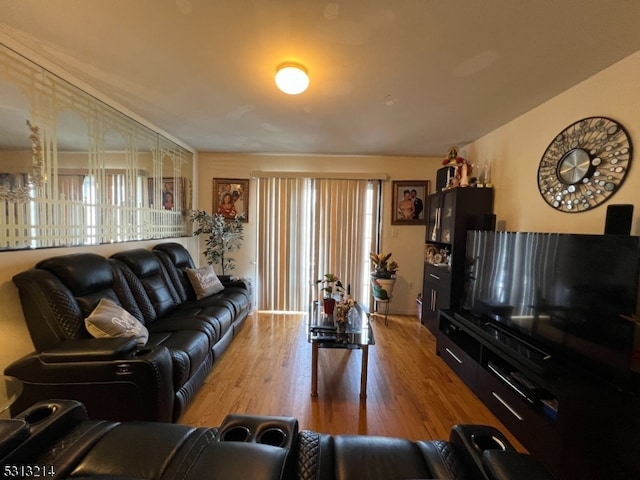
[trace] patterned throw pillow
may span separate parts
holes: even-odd
[[[212,266],[208,264],[208,266],[196,269],[187,268],[186,270],[187,274],[196,294],[197,299],[201,299],[209,296],[224,290],[224,287],[215,273]]]
[[[98,304],[89,317],[85,318],[85,325],[89,333],[95,338],[112,337],[136,337],[138,345],[145,345],[148,339],[149,333],[146,327],[132,315],[116,303],[103,297]]]

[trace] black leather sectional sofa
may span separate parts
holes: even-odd
[[[406,479],[497,480],[546,480],[551,478],[541,465],[529,455],[516,452],[502,434],[494,428],[477,425],[453,426],[448,441],[414,441],[398,438],[357,435],[331,435],[310,431],[299,431],[296,418],[229,415],[218,428],[198,428],[161,422],[123,422],[88,420],[83,405],[72,401],[50,401],[37,404],[10,420],[0,420],[0,467],[5,478],[133,479],[286,480],[383,480]]]
[[[5,374],[19,379],[23,384],[23,393],[12,407],[12,414],[22,411],[37,401],[53,398],[73,399],[83,402],[94,419],[124,420],[176,421],[201,385],[216,360],[229,345],[250,312],[251,302],[249,291],[244,283],[221,277],[225,290],[198,300],[185,270],[196,268],[189,252],[179,243],[162,243],[151,249],[134,249],[120,252],[108,258],[91,253],[61,255],[40,261],[34,268],[17,274],[14,278],[35,351],[7,366]],[[132,337],[92,338],[85,325],[85,320],[105,297],[125,310],[148,329],[148,339],[142,346]]]

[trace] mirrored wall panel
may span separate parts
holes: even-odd
[[[96,244],[175,237],[192,234],[189,213],[192,208],[193,154],[160,134],[139,123],[0,44],[0,209],[0,251],[8,250]]]

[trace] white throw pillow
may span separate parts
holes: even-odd
[[[149,333],[146,327],[132,315],[116,303],[106,298],[102,298],[89,317],[85,318],[85,325],[89,333],[95,338],[112,337],[136,337],[138,345],[145,345],[148,339]]]
[[[187,268],[186,270],[187,274],[196,294],[197,299],[201,299],[209,296],[224,290],[224,287],[215,273],[212,266],[208,264],[208,266],[196,269]]]

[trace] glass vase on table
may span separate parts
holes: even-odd
[[[352,299],[350,293],[350,285],[347,285],[346,296],[342,297],[338,303],[336,304],[334,317],[336,326],[338,333],[346,333],[347,328],[349,321],[349,315],[352,309],[355,305],[355,303]]]

